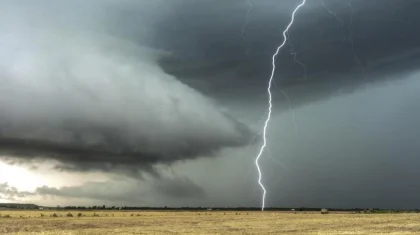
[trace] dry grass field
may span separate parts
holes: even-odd
[[[188,212],[146,212],[94,211],[70,212],[75,217],[67,217],[68,212],[60,211],[0,211],[0,234],[114,234],[196,234],[271,234],[294,235],[298,234],[313,235],[357,235],[364,234],[368,235],[385,234],[402,235],[409,234],[420,234],[420,214],[330,214],[322,215],[318,213],[297,213],[271,212],[222,212],[218,211]],[[50,217],[55,213],[58,217]],[[78,216],[78,212],[83,214]]]

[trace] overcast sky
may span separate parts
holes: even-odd
[[[282,32],[290,21],[291,13],[302,0],[219,0],[136,1],[132,0],[62,0],[2,0],[0,8],[0,202],[30,202],[46,205],[96,205],[201,206],[260,206],[261,197],[254,160],[261,143],[261,131],[267,108],[267,84],[271,70],[271,56],[283,39]],[[416,66],[420,60],[419,1],[413,0],[323,0],[308,0],[296,15],[295,21],[289,32],[289,39],[276,61],[277,68],[273,88],[273,113],[268,132],[268,147],[261,160],[264,183],[267,189],[267,206],[300,207],[353,207],[420,208],[420,204],[415,197],[420,192],[416,184],[420,174],[418,170],[420,130],[417,126],[420,115],[416,100],[420,99],[419,71]]]

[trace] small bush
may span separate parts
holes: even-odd
[[[55,213],[50,216],[55,218],[59,216]]]
[[[9,215],[6,215],[1,218],[13,218]]]
[[[41,213],[41,215],[39,216],[44,217],[45,215]]]
[[[69,212],[69,213],[65,215],[68,217],[73,217],[73,214]]]
[[[82,213],[78,213],[77,215],[78,217],[82,217],[84,215]]]

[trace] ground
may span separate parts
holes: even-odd
[[[70,212],[75,217],[67,217],[68,212],[62,211],[0,211],[0,234],[83,234],[170,234],[192,234],[196,235],[205,234],[271,234],[294,235],[298,234],[311,235],[359,235],[364,234],[368,235],[385,234],[399,235],[412,234],[420,234],[420,214],[342,214],[334,213],[323,215],[319,213],[306,213],[300,212],[296,213],[274,212],[233,212],[211,211],[189,212],[156,212],[86,211],[81,212],[75,211]],[[51,217],[55,213],[58,217]]]

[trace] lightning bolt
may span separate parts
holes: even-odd
[[[242,27],[241,32],[241,37],[243,41],[244,43],[245,41],[245,36],[246,26],[248,25],[249,21],[250,14],[253,8],[253,4],[252,4],[251,0],[247,0],[247,3],[249,7],[247,13],[245,17],[245,21]],[[245,53],[248,54],[248,50],[246,50]]]
[[[348,39],[350,43],[353,56],[353,57],[356,62],[360,67],[363,74],[363,77],[366,79],[365,69],[360,60],[355,50],[354,42],[353,37],[353,31],[351,30],[353,22],[354,15],[354,11],[350,0],[347,4],[347,5],[350,10],[350,18],[348,28],[349,33],[348,35]],[[326,5],[324,1],[325,0],[321,0],[321,5],[325,8],[327,12],[333,16],[339,22],[342,29],[344,29],[344,22],[338,17],[336,13],[330,10]]]
[[[268,104],[269,104],[267,117],[263,129],[263,143],[258,154],[255,159],[255,163],[258,173],[258,183],[261,188],[263,192],[262,199],[261,210],[264,211],[265,206],[266,190],[262,182],[262,174],[261,169],[259,165],[259,161],[267,145],[267,139],[266,134],[268,125],[271,118],[272,106],[272,95],[271,90],[273,79],[275,74],[276,66],[275,64],[276,58],[280,51],[283,47],[287,41],[287,33],[291,26],[293,25],[295,16],[298,10],[305,5],[306,1],[307,0],[303,0],[294,10],[292,14],[290,22],[287,26],[283,33],[283,37],[284,39],[281,45],[277,47],[275,52],[272,57],[272,68],[271,75],[269,80],[267,89],[268,97]]]
[[[325,8],[328,13],[335,17],[335,18],[340,24],[342,29],[343,28],[344,30],[344,23],[337,15],[337,14],[332,11],[325,5],[324,0],[321,0],[321,3],[324,8]]]
[[[291,38],[289,32],[287,32],[287,37],[288,35],[289,40],[288,40],[291,51],[290,53],[293,57],[294,61],[301,66],[304,70],[304,80],[308,79],[307,78],[307,69],[305,64],[298,60],[297,59],[297,53],[294,49],[294,47],[292,43],[291,42]]]

